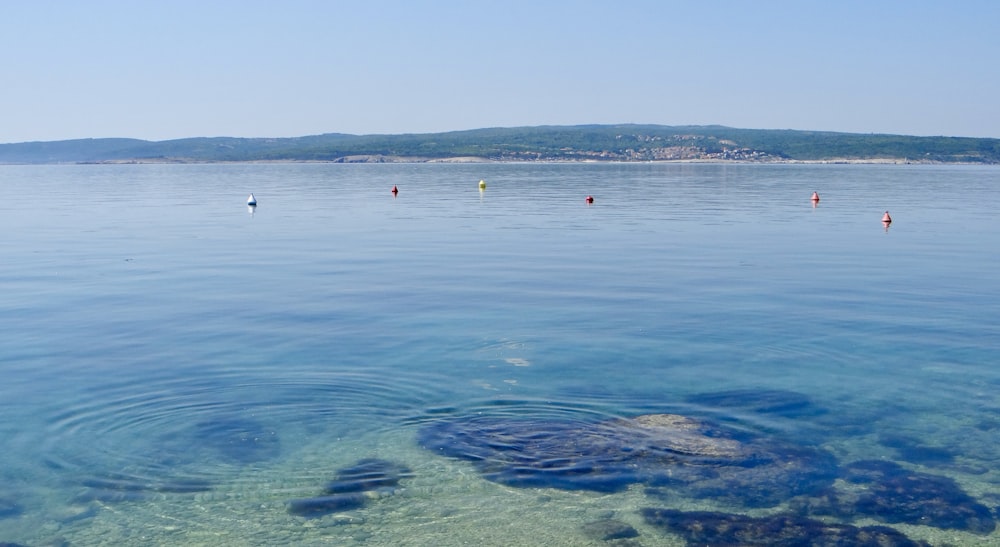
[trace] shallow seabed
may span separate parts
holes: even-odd
[[[971,166],[606,164],[364,165],[238,165],[0,166],[0,288],[0,440],[0,541],[26,545],[675,545],[725,543],[725,529],[740,528],[744,543],[840,537],[847,544],[879,532],[885,545],[1000,545],[1000,367],[1000,231],[995,219],[1000,168]],[[260,205],[244,205],[251,191]]]

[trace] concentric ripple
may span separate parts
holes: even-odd
[[[293,370],[264,379],[236,373],[212,374],[183,378],[165,376],[109,383],[82,390],[77,398],[63,402],[48,420],[41,446],[45,464],[71,486],[75,501],[130,501],[154,495],[185,494],[210,490],[249,469],[267,469],[295,456],[305,443],[375,435],[396,429],[405,419],[439,403],[441,381],[424,373],[408,375],[355,372],[297,372]]]

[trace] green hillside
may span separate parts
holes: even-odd
[[[953,137],[929,137],[788,130],[739,129],[721,126],[673,126],[629,124],[492,128],[429,134],[367,135],[328,134],[293,138],[194,138],[152,142],[133,139],[93,139],[7,144],[0,144],[0,163],[66,163],[109,162],[324,161],[341,162],[422,161],[473,158],[489,161],[656,161],[679,160],[724,161],[904,161],[1000,164],[1000,139]]]

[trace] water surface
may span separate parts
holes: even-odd
[[[681,414],[784,445],[822,450],[847,474],[853,461],[888,460],[911,472],[947,478],[992,515],[1000,501],[1000,431],[997,360],[1000,345],[996,168],[967,166],[635,164],[338,165],[333,164],[230,165],[0,166],[0,288],[0,440],[0,540],[32,545],[72,544],[608,545],[592,524],[613,521],[633,528],[641,545],[684,545],[683,538],[644,521],[642,508],[715,511],[760,517],[803,507],[793,496],[757,504],[640,481],[612,492],[488,480],[475,460],[427,449],[426,432],[478,417],[552,436],[567,424],[602,424],[646,414]],[[371,489],[360,507],[305,517],[289,512],[289,501],[318,496],[338,473],[370,458],[397,462],[410,472],[391,488]],[[890,525],[916,541],[995,545],[1000,531],[884,520],[870,515],[826,514],[819,518],[855,526]],[[250,191],[259,199],[255,210],[243,204]],[[879,220],[887,209],[895,221],[886,229]]]

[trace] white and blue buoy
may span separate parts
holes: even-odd
[[[247,205],[250,206],[256,206],[257,202],[255,197],[252,192],[248,197],[247,201]]]

